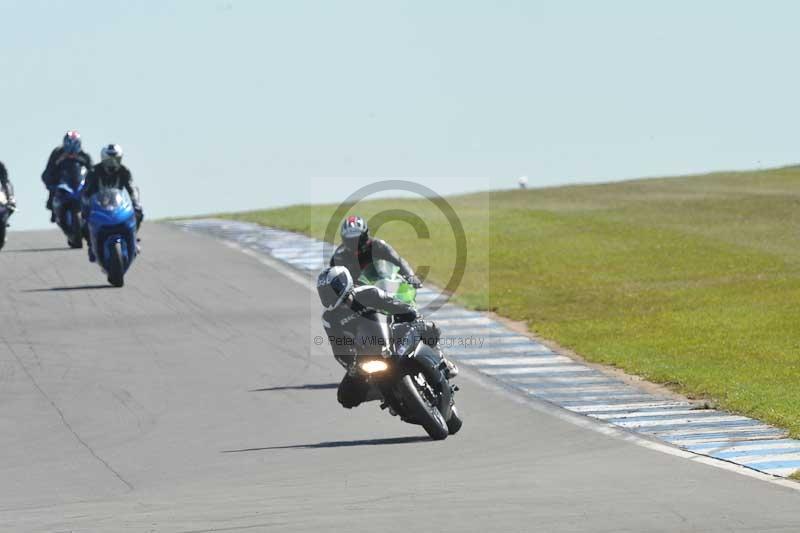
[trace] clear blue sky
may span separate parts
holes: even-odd
[[[796,129],[800,123],[800,71],[798,67],[800,3],[788,1],[498,1],[376,2],[199,0],[171,1],[62,1],[0,0],[0,119],[0,158],[9,168],[21,205],[14,229],[47,226],[40,175],[47,155],[67,129],[79,129],[94,158],[103,143],[120,142],[141,189],[146,212],[152,217],[273,206],[309,201],[309,183],[325,176],[330,190],[315,190],[312,198],[339,201],[358,185],[379,177],[449,177],[435,182],[441,192],[515,186],[517,176],[528,175],[532,186],[714,170],[780,165],[800,161]]]

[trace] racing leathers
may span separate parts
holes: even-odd
[[[357,249],[353,250],[344,244],[339,245],[331,257],[329,266],[343,266],[348,269],[354,281],[358,284],[359,276],[376,260],[385,260],[399,267],[399,273],[413,285],[418,287],[421,283],[408,263],[387,243],[380,239],[374,239],[364,235],[358,242]]]
[[[87,153],[83,151],[73,154],[66,152],[63,147],[57,147],[50,154],[46,167],[41,176],[42,181],[48,190],[48,198],[46,204],[46,208],[52,212],[53,193],[58,184],[59,175],[58,171],[58,167],[60,163],[67,159],[76,159],[88,170],[92,170],[92,163],[91,156]],[[51,222],[55,222],[55,214],[51,212]]]
[[[340,404],[346,408],[353,408],[366,400],[369,387],[365,380],[354,372],[349,371],[355,363],[357,353],[369,353],[380,354],[382,349],[388,348],[388,330],[387,323],[380,314],[392,315],[395,322],[412,321],[418,319],[418,313],[413,306],[392,297],[380,288],[373,286],[361,286],[354,288],[352,294],[338,306],[323,313],[322,318],[324,327],[335,358],[348,370],[338,387],[337,397]],[[425,322],[425,330],[422,336],[424,342],[439,352],[438,345],[440,334],[438,327],[432,322]]]
[[[16,208],[16,203],[13,186],[11,182],[8,177],[8,173],[6,168],[2,162],[0,162],[0,189],[6,196],[8,205],[13,209]]]

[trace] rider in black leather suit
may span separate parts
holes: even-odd
[[[353,279],[357,284],[360,275],[373,261],[383,259],[397,266],[401,275],[412,285],[417,288],[421,287],[421,282],[408,262],[403,259],[389,244],[380,239],[370,238],[367,224],[361,216],[349,216],[344,221],[341,228],[342,244],[334,251],[328,266],[344,266],[349,270]]]
[[[6,168],[2,162],[0,162],[0,188],[5,194],[7,198],[8,205],[12,210],[16,208],[16,202],[14,193],[14,189],[12,184],[8,177],[8,173]]]
[[[392,297],[380,288],[373,286],[354,287],[349,271],[343,267],[329,267],[319,274],[317,288],[322,303],[326,310],[321,317],[335,358],[344,366],[349,369],[354,362],[357,351],[380,354],[388,339],[387,323],[379,317],[381,313],[392,316],[395,322],[415,320],[420,317],[413,306]],[[365,401],[369,385],[358,375],[347,371],[339,386],[337,396],[343,407],[352,408]],[[422,335],[423,341],[436,350],[441,333],[433,322],[425,322],[425,330]],[[458,370],[442,356],[443,360],[453,370],[448,377],[454,377]]]

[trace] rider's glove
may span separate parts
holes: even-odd
[[[418,288],[422,287],[422,282],[416,275],[412,275],[407,278],[408,283],[414,287],[414,288]]]

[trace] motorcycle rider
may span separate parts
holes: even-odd
[[[9,179],[7,170],[1,160],[0,162],[0,190],[5,193],[7,200],[7,205],[12,211],[16,209],[16,202],[13,185]]]
[[[93,167],[87,177],[82,199],[83,223],[83,234],[88,244],[89,260],[94,263],[95,259],[91,245],[88,230],[88,219],[91,196],[101,188],[125,188],[130,196],[135,214],[137,227],[138,230],[144,217],[139,197],[139,189],[134,183],[130,170],[122,164],[123,151],[121,146],[117,144],[107,144],[101,150],[101,162]]]
[[[334,355],[341,364],[349,369],[355,361],[356,349],[354,342],[346,342],[348,338],[354,341],[359,338],[374,340],[376,350],[380,350],[386,342],[385,335],[381,333],[381,325],[375,319],[375,315],[379,312],[393,316],[395,321],[413,321],[420,317],[412,305],[393,298],[380,288],[368,285],[356,287],[348,269],[340,265],[327,268],[320,273],[317,280],[317,288],[321,303],[326,308],[321,318]],[[363,378],[348,371],[340,382],[337,393],[338,402],[345,408],[352,408],[367,400],[368,385]],[[425,322],[425,330],[422,336],[423,341],[438,352],[442,359],[446,376],[452,379],[457,373],[455,366],[444,357],[438,345],[440,334],[439,328],[432,322]],[[361,329],[358,337],[357,328],[372,328],[375,334],[364,335],[366,329]]]
[[[55,213],[53,210],[53,193],[58,183],[59,176],[57,170],[60,163],[67,159],[76,159],[88,170],[92,170],[92,160],[90,155],[82,150],[82,146],[80,132],[73,130],[69,130],[63,137],[62,145],[55,148],[50,155],[45,169],[41,177],[42,180],[48,190],[48,198],[46,204],[46,208],[51,211],[50,223],[55,222]]]
[[[340,232],[342,239],[342,243],[334,252],[330,259],[329,266],[343,266],[347,268],[354,280],[358,280],[361,273],[376,260],[383,259],[399,267],[399,272],[415,288],[421,287],[422,282],[415,274],[409,263],[402,258],[389,244],[380,239],[370,238],[369,231],[366,221],[360,216],[353,215],[347,217],[342,224]]]

